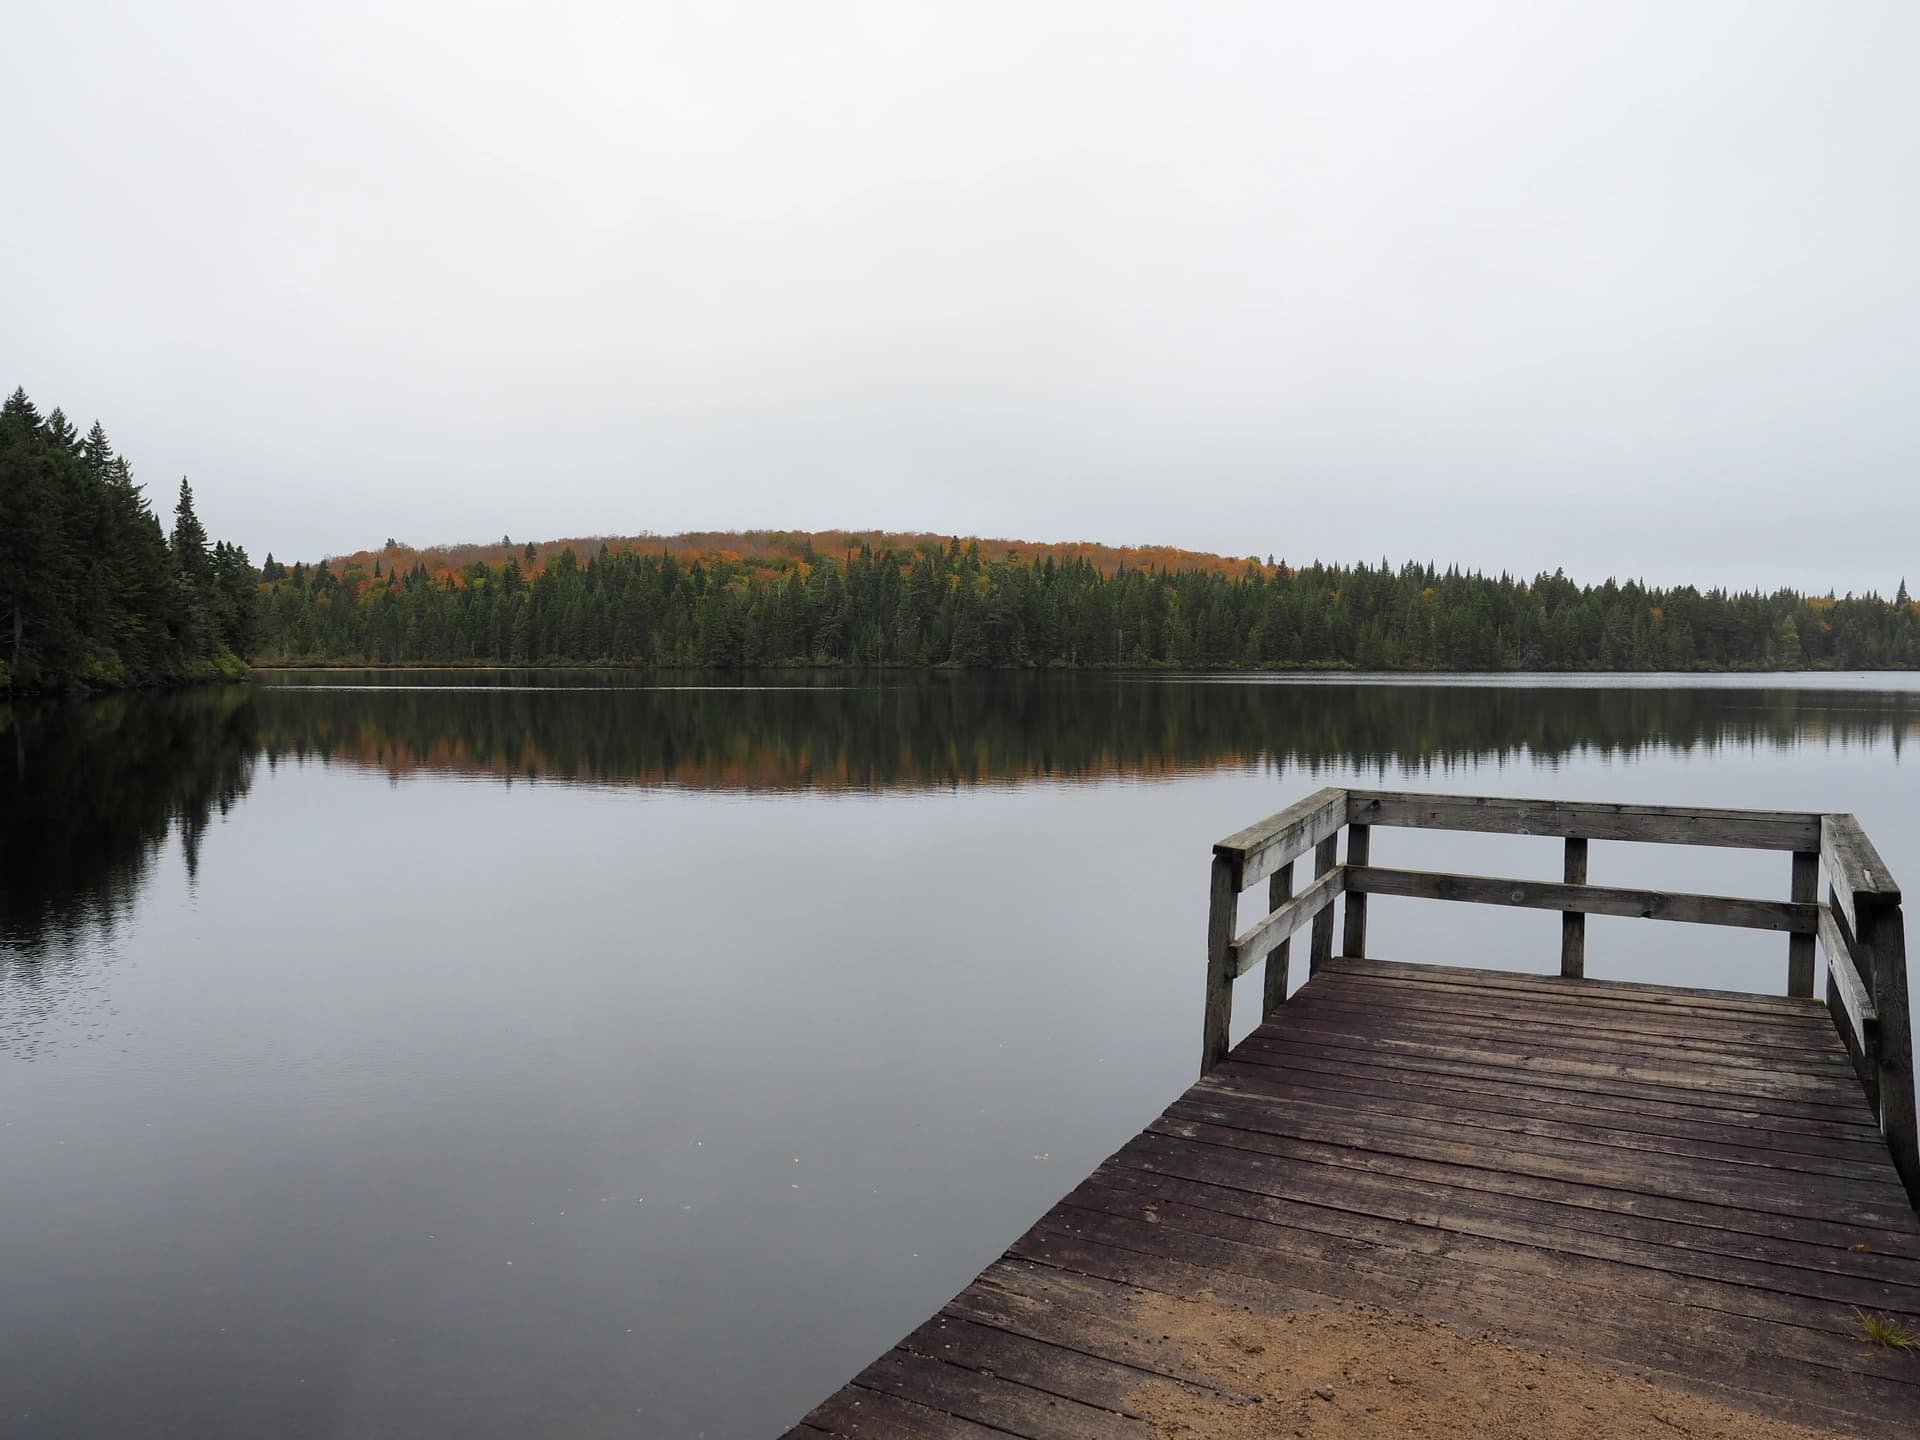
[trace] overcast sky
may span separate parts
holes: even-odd
[[[105,426],[160,501],[189,472],[211,531],[288,560],[378,544],[738,527],[879,527],[1342,559],[1412,557],[1513,571],[1886,591],[1920,564],[1920,4],[1806,4],[952,4],[226,5],[62,2],[12,7],[0,115],[9,144],[0,251],[0,382]]]

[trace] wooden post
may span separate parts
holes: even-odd
[[[1328,904],[1313,919],[1310,944],[1310,976],[1325,967],[1332,955],[1333,906]],[[1331,872],[1336,867],[1338,838],[1337,834],[1320,841],[1315,850],[1315,878]]]
[[[1347,957],[1364,958],[1367,921],[1367,894],[1350,891],[1345,897],[1344,924],[1342,954]],[[1370,862],[1370,826],[1354,822],[1348,826],[1347,863],[1351,866],[1364,866]]]
[[[1788,955],[1788,995],[1794,997],[1811,997],[1813,993],[1816,938],[1811,934],[1790,935]],[[1794,851],[1792,860],[1790,900],[1800,903],[1812,903],[1818,898],[1819,855],[1817,851]]]
[[[1856,895],[1857,951],[1870,973],[1874,1004],[1878,1013],[1877,1100],[1881,1128],[1912,1203],[1920,1209],[1920,1119],[1917,1115],[1903,916],[1898,902]]]
[[[1840,1032],[1873,1115],[1879,1115],[1877,1053],[1877,1016],[1872,1037],[1850,1020],[1843,1023],[1839,1018],[1847,1009],[1839,973],[1830,953],[1828,968],[1827,1007]],[[1870,999],[1874,981],[1868,956],[1858,948],[1846,919],[1847,908],[1836,886],[1830,884],[1827,909],[1834,933],[1827,942],[1835,952],[1845,950],[1854,959],[1856,976]]]
[[[1584,972],[1586,915],[1582,912],[1566,911],[1562,913],[1562,938],[1561,975],[1566,978],[1583,978]],[[1588,839],[1581,837],[1569,837],[1565,842],[1563,877],[1564,883],[1584,885],[1588,877]]]
[[[1280,942],[1267,956],[1264,970],[1263,1019],[1270,1015],[1286,1000],[1289,975],[1291,940],[1287,939]],[[1289,862],[1271,875],[1269,883],[1269,914],[1294,896],[1294,862]]]
[[[1212,862],[1208,931],[1205,1006],[1203,1022],[1202,1076],[1209,1072],[1228,1052],[1232,997],[1231,948],[1235,932],[1240,873],[1238,861],[1217,855]]]

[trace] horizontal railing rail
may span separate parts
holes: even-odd
[[[1820,815],[1778,812],[1369,791],[1349,791],[1349,817],[1354,823],[1471,832],[1769,850],[1813,851],[1821,844]]]
[[[1310,924],[1309,973],[1331,961],[1336,903],[1344,903],[1342,955],[1364,958],[1369,896],[1441,900],[1559,911],[1562,915],[1561,975],[1585,978],[1585,916],[1595,914],[1750,928],[1788,935],[1788,995],[1812,998],[1817,950],[1828,960],[1827,1005],[1911,1195],[1920,1197],[1920,1120],[1916,1119],[1902,892],[1852,815],[1409,793],[1329,787],[1213,846],[1202,1070],[1207,1072],[1228,1053],[1233,981],[1265,962],[1262,1015],[1270,1014],[1288,998],[1292,935]],[[1781,851],[1791,856],[1790,895],[1784,901],[1587,884],[1589,847],[1595,840]],[[1371,864],[1371,831],[1379,826],[1556,838],[1564,842],[1563,878],[1559,882],[1389,868]],[[1239,897],[1265,879],[1269,910],[1245,931],[1238,928]],[[1311,851],[1313,878],[1296,892],[1294,865]],[[1830,882],[1825,902],[1819,898],[1822,868]],[[1338,855],[1341,832],[1347,834],[1345,861]]]

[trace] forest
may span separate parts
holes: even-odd
[[[1026,669],[1165,668],[1409,671],[1671,671],[1920,668],[1920,612],[1902,580],[1893,599],[1647,587],[1635,581],[1580,585],[1558,571],[1528,580],[1414,563],[1291,564],[1155,548],[1132,549],[857,532],[757,532],[416,549],[399,544],[314,563],[252,565],[243,547],[208,540],[184,477],[167,532],[97,420],[84,437],[58,408],[44,416],[19,388],[0,408],[0,689],[108,688],[245,676],[249,664],[584,664],[721,669],[829,665]]]
[[[58,407],[43,417],[22,388],[0,405],[0,690],[104,689],[244,677],[256,640],[253,623],[260,581],[243,548],[209,540],[194,510],[191,485],[182,477],[170,533],[163,530],[124,456],[115,453],[97,419],[83,437]]]
[[[1894,599],[1648,588],[1636,582],[1579,585],[1559,572],[1526,580],[1411,564],[1161,563],[1058,554],[1059,546],[989,556],[979,542],[902,536],[826,554],[805,538],[755,555],[724,548],[688,555],[670,541],[601,542],[583,557],[574,547],[501,546],[460,564],[401,546],[329,563],[263,566],[258,655],[265,663],[586,663],[727,669],[820,664],[982,668],[1307,668],[1406,671],[1593,671],[1920,667],[1920,611],[1902,582]]]

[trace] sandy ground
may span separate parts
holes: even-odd
[[[1540,1440],[1828,1440],[1837,1433],[1778,1422],[1586,1362],[1532,1354],[1489,1337],[1466,1335],[1417,1317],[1370,1308],[1348,1308],[1270,1317],[1199,1302],[1157,1296],[1140,1308],[1139,1322],[1184,1349],[1195,1369],[1232,1393],[1258,1398],[1259,1403],[1228,1403],[1166,1383],[1146,1387],[1131,1402],[1164,1440],[1336,1440],[1340,1437],[1426,1437]]]

